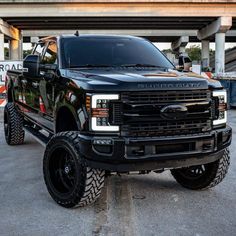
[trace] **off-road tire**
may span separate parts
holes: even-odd
[[[8,145],[18,145],[23,144],[24,140],[25,133],[23,127],[24,119],[22,115],[18,112],[13,103],[9,102],[10,103],[7,103],[4,109],[4,125],[5,139]]]
[[[90,204],[96,201],[96,199],[100,196],[102,188],[104,185],[105,175],[105,171],[88,167],[84,159],[80,154],[79,147],[80,142],[78,136],[78,132],[69,131],[59,133],[53,136],[47,145],[44,155],[43,164],[44,179],[48,190],[52,198],[60,205],[67,208],[72,208],[85,206]],[[65,160],[64,166],[58,163],[58,162],[63,163],[63,157]],[[58,177],[57,179],[58,172],[60,177],[58,181]],[[63,166],[62,169],[56,166]],[[54,171],[58,168],[61,170]]]
[[[175,169],[171,170],[171,172],[173,176],[179,184],[186,188],[194,190],[202,190],[206,189],[211,188],[217,185],[223,180],[227,173],[230,163],[230,158],[229,151],[226,147],[222,154],[222,157],[218,160],[214,162],[199,166],[194,166],[186,168]],[[199,176],[191,177],[191,174],[186,174],[190,171],[196,170],[204,165],[205,172],[204,170],[202,174],[199,173]]]

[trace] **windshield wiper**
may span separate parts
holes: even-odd
[[[138,64],[122,64],[119,66],[124,67],[150,67],[161,68],[166,69],[167,67],[155,65],[149,64],[142,64],[136,63]]]
[[[112,67],[110,65],[102,64],[86,64],[84,65],[80,65],[70,66],[70,68],[88,68],[103,67]]]

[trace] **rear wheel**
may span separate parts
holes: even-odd
[[[175,169],[171,170],[171,172],[173,176],[179,184],[186,188],[190,189],[197,190],[205,189],[213,187],[220,183],[223,180],[227,173],[229,167],[230,161],[229,149],[225,149],[220,159],[214,162],[202,165],[188,167],[186,168]]]
[[[102,188],[104,184],[105,175],[105,171],[100,170],[91,168],[86,165],[83,159],[80,155],[79,150],[79,145],[78,132],[74,132],[64,132],[56,134],[49,142],[47,146],[45,151],[43,164],[44,176],[45,182],[48,190],[53,199],[60,205],[67,208],[83,206],[93,203],[100,196]]]
[[[12,145],[18,145],[23,144],[24,140],[24,137],[25,133],[23,129],[23,125],[24,121],[23,116],[18,112],[13,103],[7,103],[4,109],[4,127],[5,137],[7,144]]]

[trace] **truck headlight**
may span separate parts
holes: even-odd
[[[117,100],[119,99],[119,95],[117,94],[94,94],[96,95],[91,95],[90,100],[91,98],[91,113],[90,111],[91,117],[91,127],[93,131],[119,131],[119,126],[110,125],[109,120],[109,102],[112,100]],[[88,96],[86,99],[86,103],[88,101]],[[87,109],[88,107],[88,105],[86,104]]]
[[[227,121],[227,95],[226,90],[216,90],[218,91],[213,91],[213,97],[216,97],[217,99],[216,109],[217,109],[216,113],[218,114],[217,117],[217,119],[213,121],[213,125],[218,125],[225,124]]]

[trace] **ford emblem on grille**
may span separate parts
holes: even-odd
[[[183,118],[186,114],[188,110],[187,107],[180,105],[169,105],[164,107],[163,107],[160,112],[162,118],[167,119],[178,119]]]

